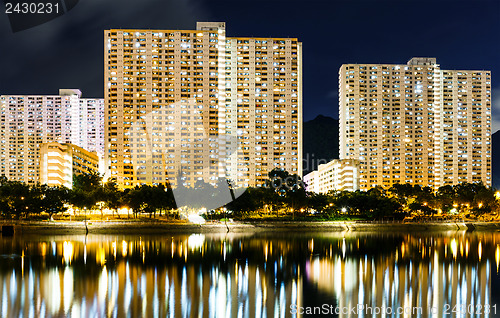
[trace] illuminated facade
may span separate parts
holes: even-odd
[[[306,184],[306,191],[325,194],[331,191],[354,191],[359,190],[359,162],[356,160],[341,160],[335,159],[325,164],[320,164],[316,170],[304,176],[303,180]]]
[[[436,188],[463,182],[481,182],[491,187],[491,71],[441,70],[435,58],[413,58],[405,65],[377,64],[345,64],[340,68],[339,77],[340,159],[360,159],[360,186],[365,190],[378,185],[388,187],[396,183],[408,183]]]
[[[62,144],[55,142],[45,143],[40,145],[40,183],[52,186],[57,186],[61,185],[72,189],[73,175],[87,173],[98,172],[99,158],[96,153],[87,151],[80,147],[70,144]]]
[[[84,148],[89,151],[97,151],[102,157],[104,145],[103,133],[104,127],[103,117],[104,113],[104,101],[100,99],[82,99],[80,90],[75,89],[60,89],[58,95],[0,95],[0,175],[5,175],[9,180],[25,182],[29,184],[34,184],[40,181],[39,169],[40,161],[39,153],[41,144],[50,142],[73,143]]]
[[[260,38],[226,37],[225,22],[202,22],[197,24],[197,30],[105,30],[105,152],[108,175],[117,179],[119,185],[126,188],[141,184],[169,183],[175,186],[179,179],[185,186],[193,186],[199,179],[213,184],[221,177],[226,177],[238,186],[254,186],[263,184],[269,171],[277,167],[300,175],[302,170],[301,126],[302,122],[301,61],[301,43],[294,38]]]
[[[74,134],[72,132],[71,143],[79,146],[87,150],[98,154],[99,158],[103,158],[104,154],[104,99],[99,99],[79,98],[79,108],[73,107],[72,110],[72,114],[71,118],[72,122],[72,127],[75,127]]]

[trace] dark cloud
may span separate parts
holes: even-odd
[[[330,93],[338,91],[338,69],[344,63],[404,63],[414,56],[435,56],[444,69],[492,69],[494,84],[500,71],[500,41],[496,40],[500,31],[500,1],[423,1],[417,0],[399,1],[381,0],[361,1],[356,0],[318,1],[310,0],[276,1],[155,0],[80,0],[77,6],[59,18],[33,29],[12,33],[6,15],[0,13],[0,67],[1,73],[0,94],[22,93],[37,94],[56,93],[59,87],[80,88],[85,96],[103,97],[103,30],[114,28],[193,29],[197,21],[227,21],[227,36],[259,36],[298,37],[303,44],[304,119],[311,119],[320,114],[338,117],[338,99]],[[494,94],[494,103],[498,106],[498,100]]]
[[[101,1],[93,0],[81,0],[76,7],[62,16],[37,27],[12,34],[6,15],[2,15],[0,22],[2,84],[0,88],[2,94],[47,94],[56,93],[58,88],[65,87],[81,88],[85,96],[103,97],[103,74],[104,30],[111,28],[126,28],[193,29],[197,18],[207,18],[203,4],[197,1],[187,0],[158,1],[150,0],[133,1],[113,0]]]

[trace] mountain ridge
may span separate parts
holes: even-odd
[[[316,170],[319,164],[326,163],[334,159],[339,159],[339,120],[323,115],[319,115],[312,120],[303,123],[303,176],[310,172]]]

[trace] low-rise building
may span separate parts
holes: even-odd
[[[63,144],[55,142],[41,144],[40,151],[40,183],[52,186],[57,186],[61,185],[68,188],[72,188],[73,175],[87,173],[98,172],[99,156],[94,152],[90,152],[82,148],[72,144]]]
[[[354,191],[359,190],[359,161],[355,160],[347,160],[335,159],[325,164],[321,164],[318,166],[318,170],[312,172],[304,176],[303,180],[306,184],[306,190],[310,192],[321,193],[327,193],[332,190],[339,191]]]

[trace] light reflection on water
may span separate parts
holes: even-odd
[[[401,317],[496,317],[492,308],[489,315],[482,310],[480,315],[459,314],[450,310],[456,305],[495,306],[500,294],[498,271],[500,259],[500,234],[489,232],[481,233],[385,234],[344,233],[225,235],[177,235],[165,237],[153,236],[29,236],[0,239],[0,317],[292,317],[290,306],[321,306],[327,304],[343,308],[353,308],[361,305],[381,308],[418,307],[422,310],[413,315],[401,315]],[[338,317],[365,317],[373,315],[340,313]],[[446,306],[451,307],[446,316]]]

